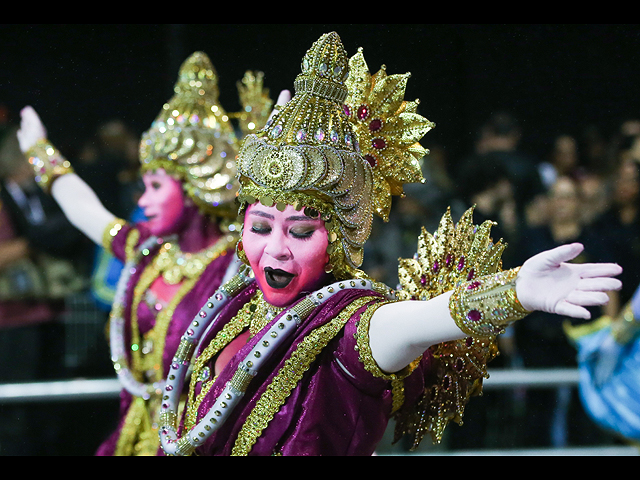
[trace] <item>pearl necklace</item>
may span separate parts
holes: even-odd
[[[162,447],[166,455],[189,455],[218,429],[223,424],[245,393],[249,384],[260,368],[269,358],[275,349],[296,330],[299,325],[319,306],[336,293],[345,289],[360,289],[380,291],[380,287],[365,279],[354,279],[334,283],[308,295],[294,306],[287,309],[280,316],[280,321],[265,331],[255,346],[240,363],[237,370],[203,418],[191,430],[181,437],[178,433],[178,406],[186,375],[191,366],[193,355],[200,340],[224,305],[254,280],[251,270],[246,267],[227,283],[218,289],[201,310],[192,323],[182,336],[180,345],[173,359],[165,385],[160,412],[160,425],[159,434]],[[393,298],[393,292],[385,292],[389,297]]]

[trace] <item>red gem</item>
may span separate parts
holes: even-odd
[[[459,358],[455,361],[454,368],[455,370],[459,372],[460,372],[463,370],[464,364],[463,360],[460,358]]]
[[[357,113],[357,115],[358,119],[362,120],[366,119],[369,113],[369,109],[368,108],[366,105],[362,105],[358,108]]]
[[[477,288],[479,285],[480,287],[480,282],[476,281],[475,281],[468,285],[467,289],[471,290]]]
[[[373,155],[367,154],[364,157],[367,162],[373,167],[377,166],[377,160]]]
[[[457,267],[458,271],[461,271],[464,267],[465,260],[464,257],[461,257],[458,263]]]
[[[467,319],[472,320],[470,321],[477,322],[481,320],[482,315],[480,311],[473,309],[475,310],[470,310],[467,314]]]
[[[439,263],[436,261],[435,260],[433,267],[433,271],[437,273],[439,270]]]
[[[445,264],[448,268],[450,266],[453,259],[452,255],[448,253],[445,259]]]
[[[369,129],[372,133],[373,132],[380,130],[382,127],[382,121],[379,119],[375,119],[371,121],[369,125]]]
[[[471,347],[473,344],[473,337],[467,337],[465,341],[465,343],[467,347]]]
[[[469,281],[474,278],[475,273],[474,270],[475,269],[471,269],[468,274],[467,279],[467,281]]]
[[[343,111],[346,116],[348,117],[352,114],[351,113],[349,106],[345,104],[343,107]]]
[[[426,282],[426,278],[423,274],[420,279],[420,282],[422,286],[426,285],[427,281]]]
[[[386,148],[386,143],[384,139],[382,138],[377,138],[372,141],[372,146],[376,149],[380,150]]]

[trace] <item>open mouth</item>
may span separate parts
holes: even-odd
[[[264,270],[267,283],[271,288],[280,289],[286,288],[288,286],[295,276],[295,275],[280,269],[274,269],[270,267],[265,267]]]

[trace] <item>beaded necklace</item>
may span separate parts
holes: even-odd
[[[175,307],[190,290],[209,263],[228,250],[235,240],[229,236],[224,236],[208,249],[197,254],[190,254],[179,256],[179,248],[175,248],[176,241],[167,242],[153,235],[140,245],[133,255],[128,255],[120,278],[117,285],[110,317],[110,338],[111,356],[115,371],[124,388],[132,395],[148,400],[153,395],[160,395],[164,382],[161,377],[163,373],[161,364],[166,332]],[[179,266],[179,273],[175,269],[172,278],[187,278],[167,306],[158,313],[154,327],[141,342],[137,322],[136,312],[144,293],[155,279],[167,269],[175,266]],[[161,246],[161,253],[154,258],[154,262],[146,268],[134,290],[134,297],[131,310],[131,330],[132,334],[131,349],[133,368],[129,367],[126,354],[125,339],[125,323],[124,314],[126,299],[126,290],[132,275],[136,272],[141,259],[151,254],[157,246]],[[139,379],[144,375],[132,373],[145,371],[153,381],[147,383]],[[176,262],[167,262],[167,255],[172,250]],[[141,357],[141,353],[154,353],[146,362]],[[180,258],[190,260],[178,262]]]
[[[380,287],[369,280],[361,279],[346,280],[334,283],[308,295],[299,302],[283,311],[271,328],[263,328],[260,333],[261,337],[244,359],[231,379],[226,384],[207,412],[197,424],[191,419],[194,426],[182,436],[178,433],[178,405],[186,376],[191,367],[193,355],[201,338],[224,305],[253,281],[250,269],[243,269],[234,278],[218,289],[205,305],[182,336],[180,345],[173,360],[165,383],[160,414],[160,439],[162,447],[166,455],[189,455],[218,429],[225,421],[244,395],[251,381],[278,346],[291,335],[304,320],[319,306],[336,293],[345,289],[359,289],[380,291]],[[387,291],[383,292],[392,297],[394,292]]]

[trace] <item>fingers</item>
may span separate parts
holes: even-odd
[[[598,306],[607,304],[609,301],[609,297],[606,293],[602,292],[589,292],[574,290],[567,296],[565,300],[570,303],[575,305],[584,306]]]
[[[585,308],[565,301],[561,301],[556,305],[555,309],[555,313],[559,315],[567,316],[575,318],[587,319],[591,318],[590,312]]]
[[[283,105],[287,103],[291,98],[291,92],[288,90],[285,90],[281,91],[278,97],[277,104],[278,105]]]
[[[584,278],[580,279],[577,285],[577,289],[582,291],[593,292],[599,291],[603,292],[620,290],[622,287],[622,283],[619,279],[605,277],[603,278]]]
[[[282,90],[279,95],[276,104],[273,108],[269,118],[270,120],[291,98],[291,92],[288,90]]]
[[[614,263],[587,263],[583,264],[574,264],[571,266],[577,270],[581,278],[610,277],[616,276],[622,273],[622,267]]]
[[[545,251],[535,256],[541,256],[543,260],[548,267],[552,267],[557,266],[564,262],[568,262],[576,257],[584,250],[584,246],[579,243],[573,243],[560,246],[550,250]]]

